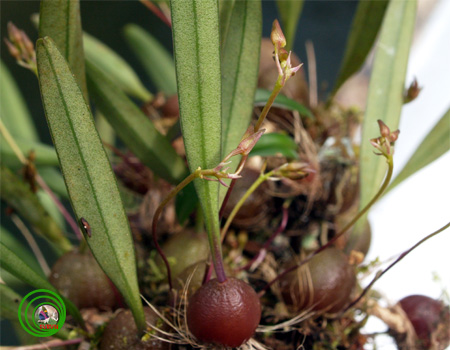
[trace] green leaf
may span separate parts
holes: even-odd
[[[362,142],[360,154],[360,210],[372,199],[379,189],[387,169],[384,157],[374,155],[374,150],[369,141],[371,138],[378,137],[380,132],[376,120],[380,119],[392,130],[397,129],[403,104],[404,83],[411,41],[414,28],[416,9],[416,1],[391,0],[388,6],[377,45],[373,69],[370,82],[366,113],[365,112],[362,134]],[[359,229],[355,228],[354,232],[358,235]],[[359,219],[358,224],[365,222]]]
[[[155,38],[139,26],[132,24],[130,24],[124,27],[124,36],[130,46],[140,61],[147,74],[158,89],[168,95],[173,95],[177,93],[175,72],[173,60],[171,55]]]
[[[80,5],[79,0],[41,0],[39,24],[39,37],[43,38],[47,36],[53,39],[61,53],[68,63],[71,70],[75,77],[77,82],[83,93],[84,98],[88,100],[85,74],[83,44],[82,31],[80,13]]]
[[[35,157],[34,164],[39,166],[44,165],[59,165],[55,151],[53,147],[40,143],[38,134],[31,116],[15,82],[2,62],[0,60],[0,117],[7,129],[11,134],[23,154],[28,155],[31,150],[35,150]],[[9,145],[4,139],[0,134],[0,163],[14,169],[20,168],[23,166]],[[57,208],[56,204],[48,200],[51,196],[43,193],[40,198],[41,202],[45,198],[49,208],[56,213]],[[62,215],[60,213],[55,216],[62,219]],[[57,174],[57,170],[52,170]],[[50,186],[54,185],[51,182]]]
[[[250,153],[250,156],[255,156],[257,155],[265,157],[268,156],[274,156],[280,154],[288,158],[298,159],[298,147],[294,140],[289,136],[284,134],[276,133],[270,133],[268,134],[263,134]]]
[[[12,173],[7,167],[0,166],[0,182],[2,190],[0,193],[1,198],[5,201],[21,215],[25,220],[31,224],[36,232],[50,241],[61,252],[66,252],[71,250],[72,246],[68,239],[63,234],[62,230],[54,220],[44,208],[35,193],[30,190],[29,186]]]
[[[13,136],[17,136],[30,141],[38,141],[38,134],[34,126],[32,118],[26,106],[26,104],[20,92],[16,83],[11,75],[2,61],[0,61],[0,116],[6,127]],[[3,150],[3,144],[2,146],[2,152]]]
[[[221,48],[223,49],[224,45],[224,41],[225,41],[228,35],[228,31],[230,26],[231,17],[236,0],[219,0],[219,6],[220,26],[220,30]]]
[[[303,0],[277,0],[278,11],[280,15],[284,33],[287,43],[286,48],[288,51],[291,50],[294,44],[295,38],[298,22],[300,18],[304,2]]]
[[[0,313],[3,319],[7,319],[18,324],[20,329],[25,333],[25,331],[20,326],[18,315],[18,309],[23,297],[17,293],[7,285],[0,283]],[[52,336],[61,339],[69,339],[69,331],[65,329],[61,329]],[[31,325],[33,322],[34,316],[32,312],[32,308],[30,308],[27,315],[28,321]],[[25,303],[23,307],[26,307],[27,303]]]
[[[253,110],[253,103],[257,86],[260,50],[262,24],[261,1],[236,1],[231,16],[227,36],[224,40],[222,54],[222,157],[224,157],[238,146],[251,121]],[[239,157],[234,157],[229,165],[231,173],[235,170],[239,162]]]
[[[221,89],[218,5],[216,1],[195,1],[173,0],[171,4],[175,60],[180,111],[180,117],[187,158],[192,173],[199,167],[206,169],[214,168],[221,160]],[[207,181],[197,179],[194,184],[202,207],[206,227],[210,240],[212,255],[221,254],[218,199],[219,190],[217,182]]]
[[[168,140],[156,130],[153,124],[149,119],[104,73],[99,70],[88,60],[86,60],[87,74],[89,87],[89,91],[97,106],[121,139],[125,144],[143,163],[157,174],[172,183],[179,183],[187,174],[187,170],[183,160],[178,156]]]
[[[54,147],[41,143],[32,141],[25,139],[21,139],[15,138],[16,143],[24,155],[27,156],[33,150],[36,157],[33,163],[38,166],[40,165],[55,166],[59,165],[57,156]],[[17,168],[23,165],[22,164],[17,157],[9,145],[0,134],[1,151],[0,149],[1,162],[2,164],[12,168]]]
[[[44,38],[37,41],[37,63],[39,75],[39,81],[44,108],[52,137],[56,148],[74,212],[79,221],[82,217],[90,224],[92,236],[90,237],[84,232],[89,247],[101,267],[123,295],[134,316],[138,329],[143,330],[145,322],[138,286],[134,250],[129,224],[124,210],[115,178],[94,124],[93,118],[80,90],[64,58],[50,38]]]
[[[22,260],[12,251],[3,244],[3,242],[0,242],[0,266],[7,271],[24,282],[38,289],[46,289],[55,292],[59,294],[58,290],[46,279],[42,277],[31,267]],[[60,295],[63,300],[68,312],[69,312],[80,325],[84,326],[84,322],[80,313],[75,305],[64,296]]]
[[[101,70],[113,80],[124,92],[145,102],[152,98],[152,94],[145,88],[137,75],[127,62],[114,51],[97,39],[86,33],[84,33],[83,38],[85,55],[97,68]]]
[[[365,0],[359,2],[353,21],[349,36],[347,40],[346,49],[341,65],[338,77],[333,90],[332,96],[336,93],[346,80],[361,68],[374,43],[380,28],[389,0]]]
[[[2,318],[15,322],[20,325],[18,317],[18,309],[23,297],[17,293],[7,285],[0,283],[0,309]],[[61,339],[69,339],[69,331],[66,329],[61,329],[52,336]],[[32,308],[30,308],[27,315],[28,321],[32,325],[33,323],[34,316],[32,312]],[[26,307],[27,303],[25,303],[23,307]],[[21,330],[25,332],[22,328]]]
[[[18,320],[18,310],[22,297],[5,284],[0,283],[0,303],[1,317],[10,320]],[[33,317],[31,310],[29,308],[28,319],[31,321]]]
[[[283,108],[288,110],[297,111],[302,115],[307,117],[314,118],[314,116],[310,110],[301,104],[285,96],[280,94],[276,98],[273,105],[274,107]],[[255,106],[264,106],[271,95],[271,91],[263,89],[257,89],[254,102]]]
[[[40,276],[45,277],[45,275],[37,261],[32,252],[19,241],[16,236],[11,233],[2,226],[0,226],[0,232],[1,242],[11,250],[15,252],[20,258],[30,266],[36,266],[35,270]],[[0,276],[3,281],[10,286],[14,288],[23,288],[24,284],[19,280],[8,272],[0,267]]]
[[[0,230],[1,242],[11,250],[15,252],[21,260],[22,260],[30,266],[35,266],[34,270],[42,277],[45,277],[45,275],[33,254],[29,249],[29,248],[24,246],[18,239],[18,238],[2,226],[0,226]]]
[[[386,192],[386,193],[406,179],[444,154],[449,151],[450,120],[450,109],[449,109],[425,138],[411,157],[405,166],[390,185]]]

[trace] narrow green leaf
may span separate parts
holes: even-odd
[[[180,117],[187,158],[191,172],[195,171],[199,166],[203,169],[213,168],[221,161],[221,89],[218,5],[216,1],[195,1],[173,0],[171,3],[175,60],[180,111]],[[210,238],[212,254],[221,254],[219,221],[218,214],[218,196],[219,192],[218,183],[197,179],[194,184],[202,207],[207,231]]]
[[[407,178],[412,175],[438,158],[442,155],[450,150],[450,109],[449,109],[425,138],[411,157],[408,162],[391,184],[387,190],[386,193],[399,184]]]
[[[18,324],[19,325],[19,329],[25,333],[24,329],[20,325],[18,315],[19,306],[23,298],[22,296],[18,294],[6,284],[0,283],[0,312],[2,319],[6,319]],[[66,329],[60,329],[57,333],[52,336],[61,339],[69,339],[69,331]],[[29,308],[27,314],[28,322],[33,325],[34,317],[32,312],[33,308]],[[27,304],[26,302],[23,307],[25,308]]]
[[[224,44],[224,43],[228,35],[228,29],[229,31],[231,17],[236,0],[219,0],[219,5],[220,27],[220,31],[221,47],[223,50]]]
[[[140,61],[147,74],[158,89],[168,95],[173,95],[177,93],[175,72],[173,60],[171,55],[155,38],[139,26],[132,24],[130,24],[124,27],[124,36],[130,46]]]
[[[2,61],[0,61],[0,116],[6,127],[13,136],[17,136],[30,141],[38,141],[38,134],[34,126],[32,118],[26,106],[25,100],[23,98],[16,83],[11,75]],[[2,152],[3,150],[3,144],[2,146]]]
[[[1,242],[11,250],[15,252],[21,260],[22,260],[30,266],[34,266],[34,269],[40,276],[45,277],[45,275],[33,254],[28,247],[27,247],[18,240],[18,238],[2,226],[0,226],[0,230]]]
[[[257,155],[265,157],[266,156],[274,156],[280,154],[288,158],[298,159],[298,147],[293,139],[289,136],[284,134],[276,133],[270,133],[268,134],[263,134],[250,153],[250,156],[255,156]]]
[[[32,149],[35,155],[34,164],[38,166],[45,165],[59,165],[55,151],[53,147],[40,143],[38,134],[31,116],[15,82],[1,61],[0,62],[0,117],[9,132],[21,150],[23,154],[28,155]],[[0,163],[12,169],[17,169],[23,166],[9,145],[4,139],[0,134]],[[56,204],[51,202],[48,194],[42,193],[40,200],[45,200],[48,205],[46,208],[51,209],[55,215],[54,217],[62,220],[62,215],[57,210]],[[58,174],[57,170],[53,169],[54,173]],[[62,180],[61,174],[59,179]]]
[[[28,222],[32,225],[36,232],[50,241],[61,252],[66,252],[72,250],[72,245],[64,235],[61,229],[44,208],[36,195],[30,190],[29,186],[12,173],[7,167],[0,166],[0,182],[2,191],[0,193],[1,198],[9,204],[13,208]]]
[[[21,300],[22,302],[22,297],[9,287],[1,282],[0,285],[0,303],[1,317],[10,320],[18,320],[18,310]],[[31,310],[29,308],[28,319],[31,321],[33,317]]]
[[[416,1],[391,0],[389,4],[384,18],[378,43],[371,78],[366,112],[364,118],[360,156],[360,208],[364,207],[376,194],[386,172],[386,162],[384,158],[374,155],[373,148],[369,141],[372,138],[379,136],[379,128],[376,120],[380,119],[392,130],[397,129],[403,103],[404,82],[415,20],[416,8]],[[365,220],[359,220],[360,224]]]
[[[309,117],[314,118],[313,114],[308,108],[297,102],[281,94],[276,97],[273,106],[280,108],[283,108],[288,110],[292,110],[298,111],[301,115]],[[263,89],[257,89],[254,102],[256,106],[264,106],[269,98],[271,94],[271,92],[267,90]]]
[[[231,15],[229,27],[222,52],[222,157],[224,157],[238,146],[250,123],[253,111],[253,103],[257,86],[262,24],[261,1],[236,1]],[[230,171],[234,171],[239,161],[238,157],[234,157],[230,166]]]
[[[116,133],[115,131],[98,108],[95,112],[95,122],[97,130],[101,139],[104,144],[115,146],[116,142]],[[113,152],[110,148],[105,149],[105,150],[109,159],[111,159]]]
[[[45,209],[49,214],[55,221],[59,227],[61,227],[63,231],[66,231],[66,222],[60,211],[56,205],[55,206],[55,202],[53,199],[48,193],[41,189],[39,189],[36,193],[37,196],[40,202]]]
[[[34,152],[35,156],[34,164],[37,165],[58,166],[59,165],[55,149],[51,146],[41,143],[32,141],[25,139],[21,139],[15,138],[15,140],[22,153],[26,156],[32,151]],[[0,134],[0,140],[1,148],[0,152],[1,160],[2,164],[12,168],[16,168],[22,166],[22,164],[19,160],[14,152],[4,139]]]
[[[380,28],[389,0],[365,0],[359,2],[352,24],[349,36],[347,40],[346,48],[338,76],[333,91],[332,96],[336,93],[346,80],[361,68],[374,43]]]
[[[124,210],[115,178],[94,124],[93,118],[80,90],[64,58],[50,38],[44,38],[37,41],[37,63],[41,93],[45,112],[74,211],[78,219],[83,218],[90,224],[92,234],[91,238],[84,232],[86,240],[98,263],[123,295],[135,318],[138,328],[142,330],[146,326],[138,288],[134,249],[129,224]]]
[[[28,248],[18,240],[16,236],[11,233],[2,226],[0,226],[0,232],[1,242],[11,250],[15,252],[20,258],[30,266],[34,266],[36,271],[40,276],[45,277],[45,275],[37,261],[34,256]],[[22,288],[26,285],[24,283],[0,267],[0,276],[3,281],[8,285],[14,288]]]
[[[286,50],[291,50],[294,44],[295,38],[298,22],[300,18],[304,3],[304,0],[277,0],[277,5],[283,27],[283,31],[287,42]]]
[[[79,0],[41,0],[39,24],[39,37],[43,38],[47,36],[53,39],[63,56],[67,61],[72,72],[76,78],[76,80],[83,93],[84,98],[88,100],[85,74],[84,59],[83,43]]]
[[[31,267],[22,260],[12,251],[3,244],[3,242],[0,242],[0,264],[2,268],[21,280],[37,289],[46,289],[55,292],[59,294],[58,290],[46,279],[42,277]],[[83,326],[84,322],[80,313],[75,305],[69,300],[60,294],[68,311],[79,324]]]
[[[113,80],[124,92],[145,102],[152,98],[152,95],[144,86],[137,75],[127,62],[114,51],[96,38],[84,32],[83,37],[85,55],[97,68],[101,70]]]
[[[125,144],[141,161],[158,175],[172,183],[178,183],[186,176],[187,170],[183,160],[178,156],[168,140],[156,130],[152,122],[137,107],[104,73],[99,70],[88,60],[86,60],[87,74],[89,87],[89,91],[97,106],[121,139]]]

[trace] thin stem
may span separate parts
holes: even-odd
[[[159,205],[154,214],[152,224],[152,231],[153,241],[158,252],[163,260],[167,270],[168,281],[170,289],[172,290],[173,286],[172,284],[171,271],[169,263],[167,259],[158,242],[157,237],[156,229],[160,215],[161,215],[162,211],[169,201],[173,199],[179,191],[180,191],[191,182],[199,176],[199,169],[184,179],[181,183],[176,186]]]
[[[81,234],[79,231],[78,226],[72,217],[61,202],[45,182],[38,172],[35,177],[37,182],[41,187],[51,198],[67,222],[74,232],[76,237],[81,241]],[[25,166],[29,165],[29,160],[25,156],[6,127],[0,118],[0,131],[20,162]]]
[[[79,230],[79,228],[77,224],[73,218],[55,194],[49,187],[40,175],[37,173],[35,178],[37,182],[41,187],[51,198],[57,207],[60,212],[63,216],[75,234],[79,241],[83,238]]]
[[[277,96],[281,90],[284,85],[283,82],[283,75],[279,75],[273,90],[262,111],[254,127],[253,133],[258,132],[262,125],[265,119]],[[221,220],[223,216],[226,205],[230,197],[236,181],[234,178],[231,182],[223,201],[219,213],[219,220]],[[243,168],[248,157],[242,157],[239,164],[237,168],[240,172]],[[277,65],[279,65],[278,56],[276,59]]]
[[[392,177],[393,171],[393,159],[392,155],[387,157],[388,170],[385,178],[382,185],[377,193],[372,199],[353,219],[338,233],[329,241],[315,252],[314,255],[322,251],[327,248],[335,242],[340,237],[348,231],[362,216],[366,214],[373,205],[382,195],[388,186]]]
[[[282,218],[279,226],[277,229],[270,237],[265,243],[258,253],[258,254],[253,257],[245,266],[240,269],[245,270],[254,269],[255,262],[262,262],[270,246],[275,238],[285,230],[288,222],[288,209],[293,200],[289,199],[283,204],[282,211]]]
[[[378,271],[376,275],[370,283],[364,289],[360,295],[352,302],[347,306],[343,312],[344,313],[359,302],[372,287],[376,281],[384,275],[388,271],[415,249],[422,244],[428,240],[433,237],[450,227],[450,222],[445,225],[439,229],[432,233],[428,235],[415,244],[407,250],[400,254],[400,256],[384,270]]]
[[[219,212],[219,219],[220,221],[223,217],[226,205],[227,204],[235,185],[236,181],[236,179],[232,179],[232,180],[229,186],[223,201]],[[242,157],[239,164],[238,165],[237,169],[241,169],[244,167],[247,157]]]
[[[262,124],[275,100],[275,99],[281,90],[283,86],[282,81],[283,76],[281,75],[280,74],[275,84],[275,86],[260,115],[257,122],[254,127],[254,132],[256,133],[261,128]]]
[[[38,262],[42,270],[47,277],[50,273],[50,269],[40,249],[33,236],[21,219],[17,215],[13,214],[11,217],[12,220],[24,237],[30,247]]]
[[[234,218],[239,210],[247,199],[259,186],[260,185],[270,177],[274,174],[274,170],[271,171],[265,174],[261,174],[258,178],[251,186],[241,198],[235,206],[232,211],[228,217],[226,222],[221,232],[221,240],[223,243],[223,241],[228,230]]]
[[[22,164],[25,165],[29,162],[28,161],[16,143],[6,127],[1,119],[0,120],[0,132],[4,137],[7,142],[17,157]]]
[[[266,285],[259,293],[260,296],[264,295],[265,291],[276,282],[282,278],[289,273],[299,268],[310,261],[313,257],[330,246],[350,228],[355,224],[357,220],[365,214],[370,208],[381,196],[389,184],[392,176],[393,170],[393,158],[391,154],[386,157],[388,165],[388,169],[387,174],[378,192],[366,206],[335,236],[323,246],[315,251],[308,257],[302,261],[298,264],[292,266],[284,271]]]

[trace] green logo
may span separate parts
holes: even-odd
[[[64,302],[58,294],[46,289],[38,289],[27,294],[22,300],[19,306],[18,315],[20,323],[24,330],[30,334],[37,337],[48,337],[53,335],[59,331],[64,324],[66,317],[66,310]]]

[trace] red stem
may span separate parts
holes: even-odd
[[[41,187],[51,198],[56,205],[58,209],[74,232],[76,237],[81,241],[82,237],[79,228],[77,224],[70,214],[61,202],[53,192],[48,186],[39,174],[36,175],[36,180]]]
[[[415,249],[423,243],[446,229],[450,227],[450,222],[436,231],[428,235],[415,244],[407,250],[400,254],[398,258],[385,269],[378,272],[371,282],[368,284],[357,298],[347,306],[343,312],[345,312],[358,303],[371,288],[378,279],[380,278],[388,271]]]
[[[170,265],[167,258],[164,253],[159,244],[157,238],[156,230],[157,222],[156,220],[153,220],[152,229],[152,235],[154,244],[159,254],[163,260],[167,271],[168,283],[171,291],[173,288],[171,274],[171,270]]]
[[[245,266],[240,269],[243,270],[249,270],[254,263],[254,262],[258,260],[263,253],[267,251],[275,238],[285,230],[288,222],[288,207],[284,205],[283,204],[282,213],[282,219],[280,224],[278,228],[265,243],[256,256],[251,259]]]

